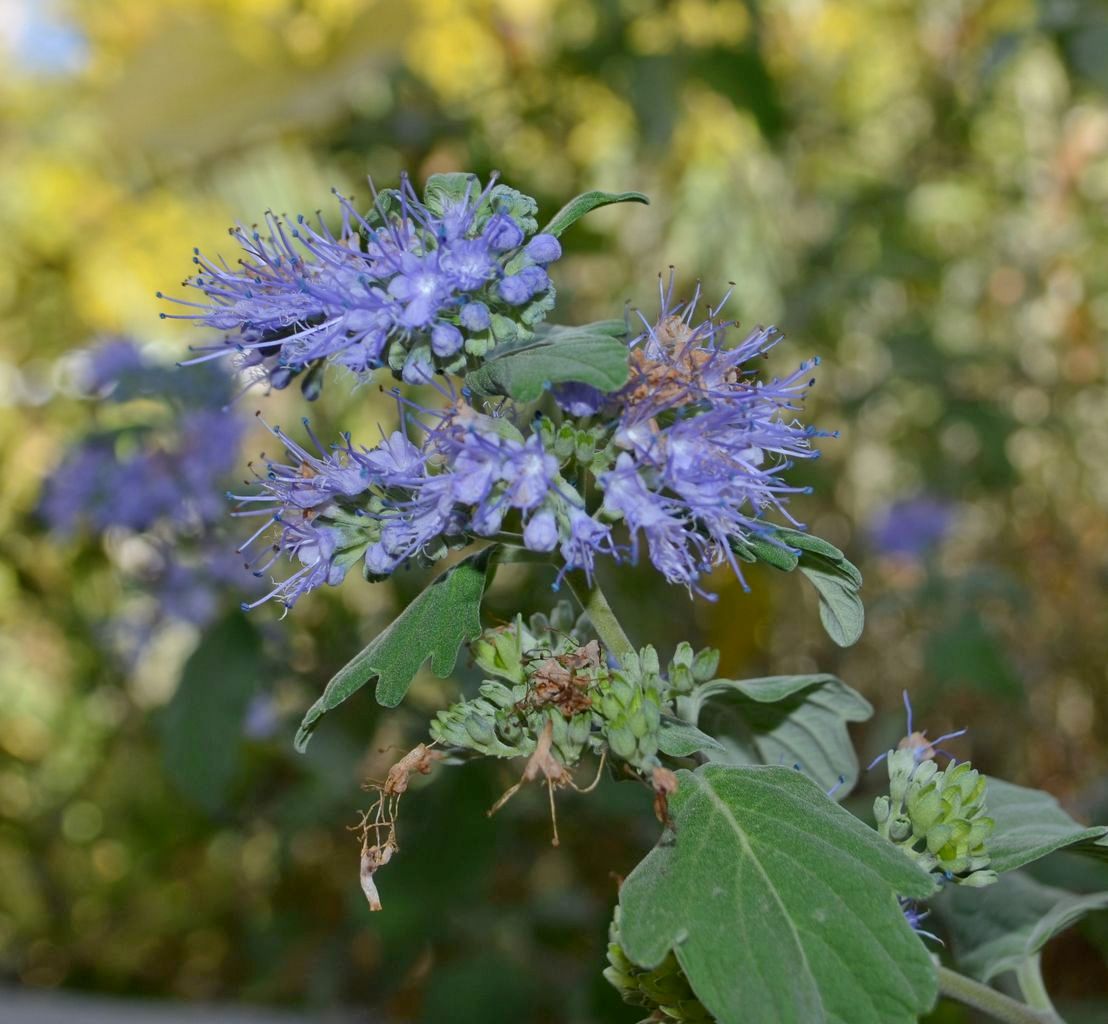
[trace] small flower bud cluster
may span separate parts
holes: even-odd
[[[544,447],[558,459],[564,471],[576,468],[597,475],[609,469],[614,462],[616,455],[611,439],[611,429],[604,425],[582,427],[569,420],[565,420],[558,426],[551,419],[544,417],[536,422],[536,428],[542,439]]]
[[[519,616],[513,625],[487,630],[470,647],[479,667],[496,678],[483,681],[477,697],[457,703],[438,713],[429,728],[434,741],[490,756],[510,758],[530,755],[535,751],[540,736],[549,725],[552,731],[552,750],[563,766],[574,767],[588,747],[598,751],[603,737],[593,734],[592,692],[609,671],[602,662],[597,641],[582,643],[583,630],[563,631],[536,615],[527,627]],[[556,607],[552,620],[562,626],[573,622],[567,602]]]
[[[651,646],[624,657],[619,666],[610,668],[597,641],[584,642],[580,627],[571,633],[536,616],[527,627],[519,618],[514,625],[485,631],[470,647],[478,665],[492,677],[481,684],[477,697],[459,702],[438,713],[430,728],[433,740],[488,756],[515,757],[532,755],[544,730],[550,727],[553,752],[563,766],[574,767],[586,751],[605,752],[622,761],[658,788],[654,772],[663,770],[658,754],[661,720],[669,694],[668,682],[661,676],[659,658]],[[573,623],[567,604],[556,609],[552,621],[563,626]]]
[[[671,695],[685,695],[691,693],[698,685],[707,683],[716,678],[720,657],[719,651],[711,648],[705,648],[695,654],[689,642],[683,641],[677,646],[673,659],[669,663],[666,675]]]
[[[991,859],[987,850],[987,842],[995,823],[985,815],[987,780],[967,762],[952,764],[942,771],[932,759],[921,760],[911,747],[888,752],[887,760],[890,782],[890,795],[877,798],[873,807],[879,833],[901,848],[926,870],[958,884],[979,887],[996,882],[997,874],[988,868]]]
[[[619,667],[598,683],[594,703],[602,731],[613,755],[643,772],[660,764],[657,755],[665,684],[660,675],[659,659],[653,647],[647,646],[638,654],[626,655]]]
[[[603,972],[605,979],[618,991],[626,1003],[651,1011],[651,1015],[642,1023],[657,1022],[677,1024],[714,1024],[715,1019],[696,997],[673,952],[669,952],[661,964],[652,969],[642,968],[628,959],[620,943],[619,906],[610,925],[607,955],[609,965]]]

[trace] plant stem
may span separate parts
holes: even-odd
[[[938,971],[940,992],[945,996],[978,1010],[1005,1024],[1057,1024],[1060,1020],[1055,1013],[1041,1011],[1011,998],[990,987],[940,965]]]
[[[583,570],[572,570],[566,574],[565,578],[571,590],[580,603],[598,635],[602,643],[617,660],[635,652],[635,648],[621,626],[598,583],[594,578],[591,583]]]
[[[1036,953],[1023,961],[1016,972],[1017,981],[1021,992],[1028,1005],[1050,1015],[1050,1019],[1054,1021],[1061,1021],[1051,1001],[1042,977],[1040,955]]]

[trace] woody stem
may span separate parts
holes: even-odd
[[[574,595],[580,603],[605,648],[619,660],[627,655],[635,653],[635,649],[619,622],[594,576],[591,581],[583,571],[578,569],[566,573],[565,579]]]
[[[1017,1001],[990,987],[939,965],[938,970],[940,992],[945,996],[978,1010],[995,1020],[1012,1024],[1058,1024],[1060,1019],[1052,1012],[1036,1009]]]

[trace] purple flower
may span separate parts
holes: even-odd
[[[505,276],[499,283],[498,291],[501,298],[510,305],[517,306],[527,302],[532,294],[531,288],[522,275]]]
[[[545,552],[553,551],[557,547],[559,540],[559,533],[556,519],[553,513],[549,511],[540,511],[531,517],[524,529],[523,535],[524,545],[532,551]]]
[[[594,571],[595,559],[598,554],[614,555],[616,551],[611,535],[611,529],[587,514],[584,510],[571,506],[568,515],[568,531],[564,534],[559,550],[566,565],[559,575],[559,581],[569,569],[582,569],[590,579]]]
[[[356,447],[349,437],[327,452],[309,431],[311,448],[300,445],[279,429],[272,431],[285,447],[288,461],[267,463],[266,473],[257,476],[258,493],[239,495],[236,517],[262,517],[264,522],[242,547],[262,546],[250,564],[257,575],[268,574],[282,556],[294,563],[294,573],[257,603],[273,598],[289,606],[312,588],[341,581],[350,565],[361,559],[370,577],[383,578],[409,562],[431,563],[461,541],[498,534],[509,510],[532,511],[548,499],[558,501],[554,486],[559,462],[543,450],[538,434],[524,440],[515,428],[456,403],[435,412],[405,400],[400,404],[409,422],[423,421],[424,440],[418,445],[397,431],[372,449]]]
[[[469,302],[462,306],[459,315],[459,323],[471,332],[481,332],[487,330],[491,323],[491,318],[488,306],[482,302]]]
[[[555,239],[541,234],[533,238],[532,264],[507,277],[505,267],[535,228],[533,201],[491,179],[483,190],[473,175],[433,175],[421,200],[405,175],[399,189],[375,195],[373,208],[363,216],[348,198],[339,197],[341,217],[338,231],[299,218],[293,225],[271,213],[266,216],[265,231],[239,228],[233,232],[245,254],[236,267],[195,254],[198,273],[188,284],[204,293],[204,302],[175,301],[190,308],[180,316],[227,333],[225,344],[202,348],[193,363],[236,352],[240,367],[280,388],[309,367],[327,360],[363,376],[387,363],[397,376],[414,383],[429,379],[436,369],[459,371],[466,366],[462,351],[466,335],[488,331],[493,311],[505,313],[536,300],[525,312],[529,324],[540,318],[552,291],[545,269],[535,264],[551,262],[561,252]]]
[[[483,237],[493,251],[500,253],[516,248],[523,242],[524,234],[519,225],[509,216],[503,213],[498,213],[489,219],[483,233]],[[534,236],[537,238],[546,236]]]
[[[252,740],[265,740],[275,735],[281,723],[281,714],[277,703],[271,693],[258,693],[253,696],[247,706],[242,725],[242,732],[245,737]]]
[[[917,903],[908,899],[900,898],[899,903],[905,919],[911,929],[919,936],[930,939],[942,945],[942,940],[932,932],[923,928],[923,923],[930,915],[930,910],[921,909]]]
[[[218,520],[223,510],[221,481],[234,468],[244,424],[232,413],[204,409],[186,410],[169,430],[142,435],[139,449],[124,455],[114,439],[93,437],[74,445],[47,479],[39,508],[51,529],[67,535],[82,527],[97,532],[116,526],[142,532],[161,522],[193,527]]]
[[[630,455],[623,453],[618,458],[615,469],[600,476],[600,483],[605,492],[605,508],[623,517],[631,535],[631,560],[637,562],[639,551],[639,533],[645,537],[652,562],[668,581],[692,586],[701,572],[710,567],[706,556],[707,542],[689,525],[684,516],[685,510],[677,500],[663,496],[648,487]]]
[[[699,591],[697,580],[714,566],[726,562],[743,578],[735,552],[760,531],[765,513],[773,509],[795,525],[786,508],[789,495],[803,490],[784,479],[795,460],[817,456],[811,440],[819,434],[794,418],[813,380],[807,363],[785,379],[758,380],[749,364],[776,344],[780,336],[771,329],[757,329],[732,349],[721,345],[729,324],[718,319],[718,309],[708,309],[705,319],[696,321],[699,288],[689,304],[672,303],[672,280],[663,291],[660,318],[631,341],[630,380],[612,396],[595,395],[576,387],[555,389],[555,397],[570,415],[590,415],[609,404],[617,418],[611,437],[619,453],[614,467],[598,476],[607,515],[622,519],[630,535],[629,558],[637,560],[642,538],[654,566],[669,580]]]
[[[547,264],[555,261],[561,257],[562,253],[561,245],[555,236],[543,233],[534,236],[524,250],[527,256],[537,264]]]
[[[556,385],[552,390],[558,405],[572,416],[582,418],[594,415],[600,411],[608,401],[609,397],[603,392],[589,384],[569,382]]]
[[[261,578],[282,553],[288,556],[300,565],[292,575],[277,583],[268,593],[254,601],[242,603],[243,610],[250,610],[273,598],[290,609],[299,598],[325,584],[335,586],[342,582],[350,565],[336,558],[342,536],[339,531],[331,527],[315,525],[306,518],[296,522],[280,522],[280,538],[268,560],[253,571]]]
[[[541,438],[534,433],[521,445],[513,445],[500,467],[500,477],[507,485],[505,496],[509,506],[523,510],[533,509],[543,502],[550,490],[559,469],[558,460],[543,450]]]
[[[445,323],[439,323],[433,328],[431,336],[431,346],[435,355],[445,357],[453,355],[463,347],[464,337],[458,328],[451,324]]]

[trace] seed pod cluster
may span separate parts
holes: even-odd
[[[447,746],[503,758],[531,756],[544,730],[551,729],[551,751],[565,767],[573,768],[587,750],[609,754],[658,787],[656,773],[664,769],[658,755],[662,713],[672,713],[671,698],[714,676],[719,653],[707,650],[695,655],[687,644],[682,645],[668,668],[676,688],[663,676],[657,652],[650,646],[622,658],[620,665],[611,667],[597,640],[588,640],[583,623],[574,621],[569,605],[558,605],[550,617],[535,616],[525,625],[520,616],[513,624],[486,630],[470,647],[478,666],[488,674],[475,696],[438,712],[430,727],[432,738]]]

